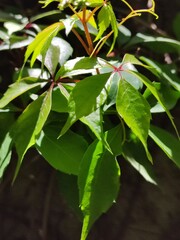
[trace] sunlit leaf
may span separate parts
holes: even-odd
[[[33,42],[29,45],[25,54],[25,58],[24,62],[26,62],[32,53],[31,63],[31,67],[32,67],[37,57],[41,54],[45,57],[46,52],[48,49],[53,38],[54,37],[55,37],[60,30],[64,28],[64,27],[63,23],[59,22],[58,22],[51,25],[46,28],[41,32],[37,35]]]
[[[163,151],[179,168],[180,166],[180,150],[179,152],[180,146],[180,141],[171,134],[165,130],[161,128],[151,125],[149,132],[149,135]]]
[[[24,156],[28,149],[35,144],[35,140],[37,135],[39,134],[43,127],[49,114],[51,107],[51,91],[48,91],[45,96],[41,96],[30,104],[27,107],[18,119],[11,130],[11,135],[17,151],[18,157],[18,161],[14,178],[15,179],[19,170],[21,164]]]
[[[144,62],[150,66],[152,67],[148,69],[162,81],[162,82],[165,81],[172,85],[173,87],[179,91],[180,91],[180,84],[179,79],[177,75],[178,74],[174,74],[170,71],[172,71],[172,68],[167,65],[163,65],[153,60],[149,59],[145,57],[141,57],[141,58]]]
[[[67,121],[60,134],[61,135],[62,135],[70,128],[72,124],[82,117],[86,116],[93,112],[94,111],[99,107],[100,107],[101,102],[97,101],[100,94],[108,79],[109,75],[110,74],[100,74],[98,75],[90,76],[79,82],[76,85],[73,89],[70,95],[69,102],[69,116]]]
[[[10,136],[9,132],[8,132],[5,137],[0,146],[0,178],[2,177],[4,172],[10,161],[11,157],[12,140],[11,136]]]
[[[148,153],[147,144],[148,131],[149,129],[151,116],[150,111],[150,106],[140,93],[126,81],[122,79],[119,84],[119,88],[117,97],[116,106],[117,110],[119,114],[124,120],[125,122],[134,133],[141,141],[145,148],[148,157],[151,161],[151,157],[149,151]]]
[[[71,55],[73,51],[73,50],[69,43],[63,39],[58,37],[54,37],[51,42],[50,46],[49,46],[47,51],[46,52],[44,60],[44,64],[47,68],[53,77],[56,70],[58,64],[63,65],[66,61]]]
[[[97,60],[96,58],[82,57],[77,57],[77,58],[69,60],[62,66],[56,75],[56,79],[58,79],[60,77],[69,77],[86,74],[92,73],[90,74],[96,73],[95,67],[97,64]]]
[[[150,80],[143,75],[137,72],[133,72],[131,73],[139,77],[140,79],[146,86],[151,92],[157,100],[159,104],[163,107],[173,126],[178,136],[179,136],[179,134],[175,124],[173,120],[173,118],[171,114],[164,103],[164,101],[162,97],[153,84]]]
[[[179,52],[180,50],[180,42],[176,40],[164,37],[156,37],[148,35],[143,34],[141,33],[137,33],[135,37],[132,38],[130,42],[125,46],[128,47],[129,47],[133,45],[142,44],[154,51],[161,53],[166,52],[164,53],[171,52]]]
[[[113,50],[118,34],[118,27],[115,14],[111,5],[109,3],[108,5],[108,9],[111,20],[111,25],[113,32],[113,41],[110,48],[108,53],[109,53]]]
[[[2,108],[4,107],[10,102],[14,99],[22,94],[27,91],[31,89],[41,85],[42,83],[42,81],[38,81],[38,79],[37,78],[27,77],[28,78],[21,79],[21,81],[16,82],[10,85],[8,89],[5,93],[3,97],[0,100],[0,108]]]
[[[83,158],[82,163],[80,169],[79,177],[78,181],[80,193],[80,205],[84,216],[82,232],[81,236],[81,240],[85,240],[87,236],[89,231],[93,224],[102,213],[107,211],[116,199],[119,189],[119,182],[120,170],[115,158],[111,153],[106,150],[104,151],[103,143],[100,141],[96,141],[90,145],[88,149]]]
[[[105,31],[106,31],[110,24],[110,20],[111,20],[109,12],[108,7],[107,5],[104,5],[101,9],[98,14],[98,24],[99,30],[97,35],[94,41],[96,41],[100,39]]]

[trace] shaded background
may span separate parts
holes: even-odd
[[[119,160],[122,172],[120,193],[116,204],[96,222],[89,236],[89,240],[180,240],[180,172],[169,159],[153,145],[151,151],[155,160],[153,168],[158,182],[158,186],[148,183],[126,162],[122,159]],[[74,212],[68,206],[66,201],[61,193],[61,185],[58,180],[57,173],[33,150],[28,152],[23,163],[20,173],[13,187],[11,185],[12,176],[17,159],[15,154],[11,163],[0,185],[0,240],[78,240],[80,236],[81,224]],[[165,35],[174,37],[172,29],[172,22],[175,16],[180,9],[180,0],[156,0],[157,4],[157,12],[160,16],[159,20],[155,22],[157,29]],[[20,11],[30,16],[36,14],[41,10],[36,0],[12,0],[1,1],[0,5],[1,9],[8,6],[18,7]],[[1,88],[6,88],[11,81],[13,69],[11,62],[15,60],[13,55],[9,54],[9,56],[0,53],[0,69],[3,80]],[[135,27],[137,31],[145,31],[147,25],[142,22],[136,21],[130,23],[131,28]],[[179,102],[172,113],[175,118],[176,123],[180,130],[180,107]],[[170,129],[170,123],[163,116],[159,123],[167,129]],[[117,15],[119,14],[119,5],[118,1],[112,1],[115,7]],[[131,3],[141,5],[143,0],[138,0]],[[18,63],[21,64],[21,58]]]

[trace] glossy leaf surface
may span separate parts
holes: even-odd
[[[61,138],[57,139],[58,135],[57,134],[57,129],[53,128],[55,129],[49,127],[47,130],[41,132],[41,133],[36,142],[36,146],[38,150],[41,154],[49,163],[51,165],[56,169],[64,173],[78,175],[80,162],[87,148],[87,144],[85,140],[79,135],[70,131],[69,131],[64,135]]]
[[[140,139],[146,150],[149,160],[151,160],[151,157],[148,151],[147,146],[147,142],[148,132],[150,125],[151,114],[150,113],[150,106],[140,93],[135,89],[127,82],[125,80],[121,80],[119,84],[119,88],[117,97],[116,106],[117,110],[119,114],[124,120],[125,122],[138,138]]]

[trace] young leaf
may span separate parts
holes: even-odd
[[[140,93],[126,81],[122,79],[119,84],[119,88],[117,96],[116,105],[117,110],[119,114],[124,120],[125,122],[134,133],[140,140],[145,148],[149,160],[152,160],[147,148],[147,142],[148,132],[150,125],[151,114],[150,113],[150,106]]]
[[[25,58],[24,62],[26,62],[32,53],[31,63],[31,67],[32,67],[37,57],[41,54],[43,55],[43,59],[44,58],[52,40],[57,34],[58,32],[64,28],[64,26],[62,22],[58,22],[49,26],[39,33],[30,45],[29,45],[25,54]]]
[[[100,39],[105,31],[106,31],[110,24],[110,20],[111,20],[108,8],[109,7],[105,4],[101,9],[98,14],[98,23],[99,31],[94,41],[96,41]]]
[[[103,4],[103,0],[87,0],[86,2],[87,6],[93,7],[97,7],[102,5]]]
[[[64,134],[71,126],[71,125],[79,119],[83,117],[88,115],[94,111],[99,107],[100,107],[101,102],[98,101],[98,97],[103,89],[107,81],[110,74],[100,74],[98,75],[90,76],[79,82],[76,85],[73,89],[70,95],[69,102],[69,116],[65,125],[62,130],[60,134],[60,136]]]
[[[113,40],[112,44],[108,53],[109,53],[113,50],[118,34],[118,27],[115,14],[111,5],[109,3],[108,6],[108,10],[111,20],[111,25],[113,32]]]
[[[104,150],[102,141],[96,141],[90,145],[87,151],[84,156],[81,164],[78,182],[79,186],[80,194],[80,205],[84,216],[82,232],[81,236],[81,240],[85,240],[92,225],[103,212],[106,212],[116,199],[119,189],[119,182],[120,170],[115,158],[110,152]]]
[[[14,99],[22,94],[27,91],[31,89],[41,85],[43,82],[38,81],[38,79],[36,78],[29,77],[21,79],[21,81],[16,82],[10,85],[8,89],[5,93],[3,97],[0,100],[0,108],[3,108]]]
[[[180,141],[168,132],[165,130],[155,126],[151,125],[149,132],[149,135],[163,151],[179,168],[180,166],[180,150],[179,152],[180,146]]]
[[[79,171],[79,166],[82,158],[87,148],[87,144],[85,140],[79,135],[70,131],[69,131],[64,135],[61,138],[57,139],[58,135],[57,134],[57,129],[54,129],[47,126],[44,132],[43,130],[40,135],[36,141],[36,147],[38,150],[42,155],[49,163],[51,165],[56,169],[65,173],[70,174],[78,175]]]
[[[18,161],[14,178],[15,179],[19,170],[21,164],[24,156],[28,149],[35,144],[35,140],[37,135],[39,134],[45,123],[50,111],[51,107],[51,90],[47,92],[45,96],[41,96],[36,100],[27,106],[27,107],[24,111],[20,116],[12,128],[11,131],[10,135],[12,136],[17,152],[18,156]]]

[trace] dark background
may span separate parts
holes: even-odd
[[[155,160],[153,166],[157,180],[158,186],[148,183],[126,162],[122,159],[119,159],[122,173],[121,180],[121,187],[117,203],[105,214],[96,222],[89,236],[88,240],[180,240],[180,172],[171,161],[167,159],[165,155],[154,146],[151,151]],[[11,180],[16,161],[16,154],[13,159],[0,185],[0,240],[78,240],[80,236],[81,224],[74,212],[70,209],[61,193],[61,185],[59,185],[56,172],[39,156],[32,149],[26,156],[15,184],[11,187]],[[172,22],[175,16],[180,9],[180,0],[156,0],[157,6],[156,12],[161,16],[155,23],[160,31],[167,35],[174,37],[172,29]],[[2,10],[9,5],[20,8],[19,10],[30,16],[39,12],[40,7],[35,0],[12,0],[1,1],[0,6]],[[11,72],[11,67],[7,65],[7,61],[3,60],[1,54],[0,65],[1,74],[4,70],[4,77],[7,79],[6,86]],[[179,102],[172,113],[175,118],[176,123],[180,130],[180,113]],[[131,23],[133,27],[144,30],[145,25],[137,21]],[[170,124],[166,119],[162,118],[160,122],[169,130]],[[112,1],[116,9],[117,15],[119,14],[119,1]],[[137,7],[142,4],[143,0],[131,1]]]

